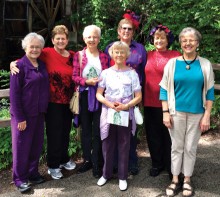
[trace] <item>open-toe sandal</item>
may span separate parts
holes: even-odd
[[[191,182],[187,181],[183,183],[183,189],[182,187],[183,191],[184,194],[184,191],[189,191],[189,194],[188,195],[184,195],[183,193],[183,197],[192,197],[194,193],[193,186],[192,188]],[[186,186],[187,184],[187,188]]]
[[[181,187],[179,182],[177,182],[177,183],[172,181],[170,185],[166,188],[166,195],[168,197],[172,197],[176,195],[179,191]],[[171,191],[169,195],[168,196],[168,192],[167,191]]]

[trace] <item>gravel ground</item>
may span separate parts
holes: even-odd
[[[162,172],[159,176],[154,178],[149,176],[148,173],[151,166],[151,162],[145,140],[139,146],[138,153],[140,158],[139,161],[140,171],[137,176],[129,176],[128,183],[128,189],[122,193],[118,187],[118,179],[115,177],[108,181],[103,187],[99,187],[96,185],[97,179],[93,178],[91,170],[82,174],[76,174],[76,170],[71,172],[63,171],[65,178],[58,180],[52,180],[47,174],[47,170],[46,166],[41,166],[41,171],[47,180],[48,181],[40,185],[34,186],[30,193],[21,195],[11,182],[11,171],[4,171],[0,173],[0,197],[17,197],[21,196],[26,197],[32,196],[39,197],[160,197],[165,196],[165,188],[170,182],[167,172]],[[220,197],[220,135],[213,137],[214,136],[205,135],[200,140],[194,174],[192,180],[195,190],[195,197]],[[182,191],[177,196],[182,196]]]

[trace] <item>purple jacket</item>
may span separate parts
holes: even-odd
[[[42,61],[38,60],[38,68],[34,67],[29,60],[25,55],[17,62],[17,66],[21,72],[15,75],[10,75],[10,111],[12,115],[16,118],[18,122],[26,121],[26,117],[31,117],[36,116],[40,113],[46,113],[49,99],[49,80],[45,65]]]

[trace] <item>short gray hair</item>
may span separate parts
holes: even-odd
[[[202,36],[200,32],[194,28],[190,27],[187,27],[185,28],[180,32],[179,37],[179,42],[181,42],[181,38],[185,35],[183,34],[189,33],[193,33],[196,37],[199,43],[200,43],[200,42],[202,38]]]
[[[130,54],[130,49],[128,45],[129,44],[124,43],[126,42],[119,41],[115,41],[117,42],[114,42],[110,48],[109,47],[108,52],[111,58],[112,58],[113,53],[114,49],[116,49],[120,48],[125,49],[127,57],[128,58]]]
[[[99,27],[95,25],[89,25],[85,27],[83,33],[83,38],[89,37],[87,36],[91,33],[90,32],[94,30],[98,33],[100,39],[101,35],[101,31],[100,27]]]
[[[26,49],[28,44],[30,44],[30,43],[33,39],[37,39],[39,40],[41,44],[41,48],[44,48],[45,42],[44,38],[40,35],[34,32],[30,32],[32,33],[27,34],[22,41],[22,49],[26,50],[24,49]]]

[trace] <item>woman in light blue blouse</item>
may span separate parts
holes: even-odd
[[[194,192],[191,183],[191,177],[193,173],[196,157],[197,146],[202,132],[207,131],[210,127],[210,116],[212,105],[214,98],[214,83],[212,66],[209,60],[201,57],[197,54],[197,49],[199,46],[202,36],[195,28],[187,27],[182,30],[179,36],[179,40],[183,51],[183,55],[170,60],[165,67],[163,77],[160,83],[160,100],[162,101],[163,113],[163,121],[165,125],[169,130],[172,142],[171,159],[171,170],[173,175],[173,179],[170,185],[167,187],[166,192],[167,196],[174,196],[179,190],[181,186],[178,176],[181,172],[184,176],[183,188],[183,196],[192,196]]]

